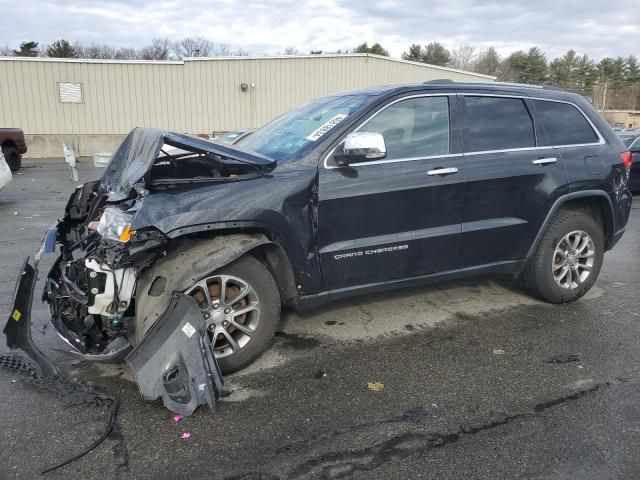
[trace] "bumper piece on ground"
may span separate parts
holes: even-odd
[[[3,332],[6,336],[8,347],[12,349],[20,349],[24,351],[40,370],[43,377],[53,377],[58,376],[59,372],[55,365],[39,350],[33,341],[31,335],[31,315],[32,303],[37,276],[37,267],[32,266],[28,256],[24,262],[15,290],[12,311]]]
[[[161,317],[149,331],[143,340],[129,355],[126,360],[135,375],[142,397],[147,400],[162,398],[164,404],[169,410],[184,415],[191,415],[198,406],[206,404],[212,409],[222,393],[223,380],[213,353],[204,318],[194,299],[186,295],[174,293],[168,307]]]

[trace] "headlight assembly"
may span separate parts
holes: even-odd
[[[98,223],[97,231],[102,237],[113,240],[125,243],[129,241],[131,237],[135,232],[131,227],[133,215],[122,211],[116,208],[109,207],[105,209]]]

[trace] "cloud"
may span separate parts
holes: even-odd
[[[363,42],[379,42],[397,57],[412,43],[442,42],[450,48],[468,43],[479,48],[495,46],[501,54],[538,45],[551,59],[571,48],[595,58],[636,54],[640,39],[640,26],[636,23],[637,0],[562,0],[511,0],[506,2],[494,0],[406,0],[401,2],[388,0],[265,0],[256,2],[187,0],[86,0],[17,2],[10,0],[0,0],[0,44],[15,47],[22,41],[35,40],[45,45],[59,38],[124,46],[142,47],[153,37],[167,37],[174,40],[189,36],[204,36],[217,43],[224,43],[256,54],[280,52],[291,46],[303,52],[351,48]]]

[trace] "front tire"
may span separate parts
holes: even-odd
[[[16,148],[12,147],[3,147],[2,150],[6,161],[11,171],[14,172],[18,171],[21,167],[21,156],[18,152]]]
[[[275,332],[279,322],[281,302],[278,288],[271,274],[263,264],[250,255],[245,255],[232,263],[207,275],[184,292],[195,299],[209,325],[209,335],[214,347],[214,352],[222,373],[226,374],[242,369],[257,359],[267,347]]]
[[[575,301],[585,295],[594,284],[601,270],[604,253],[604,237],[602,228],[591,216],[579,211],[561,211],[552,220],[534,254],[529,260],[522,275],[522,280],[526,288],[535,296],[545,301],[556,304]]]

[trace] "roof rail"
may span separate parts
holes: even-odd
[[[448,79],[435,79],[433,80],[426,81],[422,83],[426,85],[433,84],[454,84],[458,83],[465,84],[475,84],[485,86],[490,85],[495,86],[514,87],[539,89],[564,92],[568,90],[552,85],[543,85],[509,82],[487,82],[467,81],[463,81]]]
[[[567,91],[567,90],[557,86],[550,85],[546,85],[542,87],[544,88],[542,89],[556,91],[560,91],[562,92]]]
[[[431,80],[423,82],[423,84],[440,84],[444,83],[448,84],[455,83],[455,81],[451,79],[433,79],[435,80]]]

